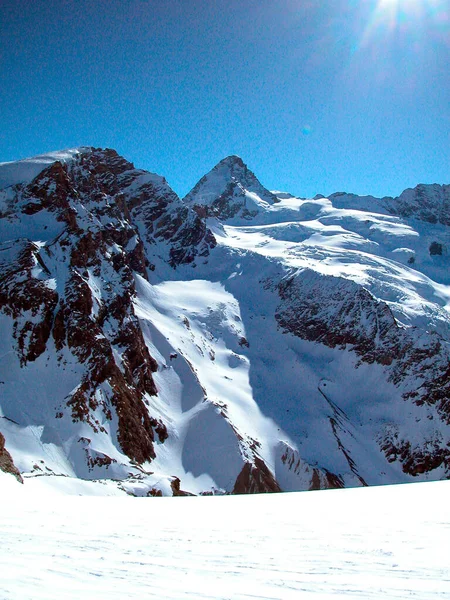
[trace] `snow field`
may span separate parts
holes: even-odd
[[[448,566],[450,520],[449,516],[450,486],[448,482],[425,483],[316,492],[234,497],[134,498],[51,497],[40,492],[32,499],[11,476],[1,474],[0,481],[9,493],[0,518],[0,597],[4,600],[43,599],[115,599],[132,598],[199,599],[204,598],[226,600],[257,598],[269,600],[359,598],[363,599],[448,598],[450,594],[450,575]]]
[[[181,477],[184,488],[197,494],[205,482],[204,473],[212,477],[206,489],[213,487],[231,490],[243,464],[241,456],[245,459],[251,439],[258,439],[261,444],[260,453],[270,466],[273,462],[272,453],[278,439],[275,424],[262,414],[253,398],[248,376],[249,364],[239,343],[246,335],[237,301],[221,284],[200,280],[164,283],[152,286],[137,276],[136,283],[138,295],[134,306],[144,331],[148,331],[146,341],[152,354],[157,358],[161,368],[154,378],[160,391],[169,390],[171,399],[166,402],[165,419],[170,421],[171,435],[157,454],[155,465],[169,467],[163,456],[165,451],[182,457],[184,471],[172,460],[169,471]],[[194,487],[193,481],[187,484],[186,476],[202,477]],[[240,447],[229,421],[242,438]]]

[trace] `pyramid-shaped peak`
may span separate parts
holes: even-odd
[[[265,201],[272,203],[277,201],[276,197],[262,185],[255,175],[238,155],[229,155],[220,161],[205,175],[200,180],[187,195],[184,200],[187,202],[193,202],[194,196],[198,196],[198,191],[207,192],[209,196],[218,196],[223,193],[229,185],[237,185],[244,190],[255,192],[259,195],[263,197]]]
[[[278,201],[277,197],[264,187],[239,156],[231,155],[223,159],[200,180],[184,199],[185,202],[196,207],[202,215],[216,216],[224,220],[241,217],[247,220]]]

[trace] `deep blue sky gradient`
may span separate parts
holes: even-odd
[[[450,0],[398,0],[396,17],[389,16],[386,0],[97,0],[57,1],[2,0],[0,7],[0,161],[16,160],[48,151],[83,145],[113,148],[140,167],[162,174],[182,197],[217,161],[230,154],[239,154],[267,187],[286,190],[303,197],[340,191],[392,196],[418,183],[450,183]]]

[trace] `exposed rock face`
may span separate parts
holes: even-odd
[[[187,204],[193,207],[200,216],[213,216],[225,221],[235,218],[248,220],[256,216],[261,208],[277,203],[279,199],[265,188],[243,162],[241,158],[234,156],[229,156],[218,163],[208,174],[204,176],[184,199]]]
[[[47,269],[40,259],[38,246],[29,240],[19,240],[15,242],[7,242],[0,245],[0,308],[13,319],[14,337],[17,343],[17,350],[22,364],[36,360],[44,351],[52,328],[53,314],[58,301],[58,295],[47,282],[33,277],[32,273],[34,269]]]
[[[255,456],[254,463],[246,462],[235,483],[232,493],[237,494],[266,493],[273,493],[282,491],[266,465],[260,458],[256,457]]]
[[[424,408],[423,419],[434,417],[450,425],[450,344],[434,332],[427,333],[413,327],[406,328],[398,324],[387,304],[376,300],[367,290],[355,283],[341,278],[326,276],[307,270],[284,278],[277,288],[281,301],[276,313],[277,320],[284,329],[303,339],[353,352],[359,357],[360,363],[377,363],[383,366],[388,380],[400,389],[402,397]],[[400,435],[396,428],[388,427],[379,439],[380,445],[389,461],[399,460],[404,471],[413,475],[443,466],[450,476],[450,448],[444,436],[437,435],[418,445]]]
[[[450,226],[450,185],[440,185],[436,184],[428,185],[420,184],[414,188],[405,190],[400,196],[392,199],[384,199],[384,203],[389,212],[406,218],[411,217],[434,224],[439,223]]]
[[[179,478],[176,477],[175,476],[171,482],[171,487],[173,494],[174,497],[193,496],[194,494],[181,490],[180,487],[181,483]]]
[[[341,477],[334,474],[328,471],[307,465],[301,458],[298,452],[286,445],[284,451],[281,457],[281,461],[289,471],[296,475],[300,478],[304,480],[306,476],[309,481],[308,490],[332,489],[345,488],[344,482]]]
[[[373,211],[399,216],[408,219],[415,219],[433,224],[450,225],[450,185],[428,184],[420,184],[413,188],[405,189],[398,197],[388,197],[378,198],[371,196],[362,197],[344,192],[338,192],[328,196],[335,206],[341,208],[350,208]]]
[[[133,307],[135,272],[148,278],[147,269],[151,265],[144,252],[144,244],[155,245],[162,240],[161,251],[174,267],[184,262],[192,262],[197,255],[204,259],[215,244],[213,236],[194,212],[183,205],[162,178],[138,170],[112,150],[87,149],[66,164],[57,161],[44,168],[31,183],[17,185],[8,199],[2,222],[7,241],[0,246],[0,308],[12,319],[15,348],[23,367],[54,348],[62,365],[68,352],[81,368],[79,383],[56,410],[56,417],[62,418],[69,414],[73,422],[84,421],[96,432],[106,432],[105,423],[117,418],[117,439],[124,453],[139,464],[155,457],[153,445],[156,434],[161,443],[167,438],[167,429],[163,423],[148,413],[147,398],[158,393],[151,374],[157,367],[145,344]],[[30,239],[13,239],[16,231],[30,235]]]
[[[22,477],[19,471],[14,464],[11,456],[5,447],[5,438],[0,431],[0,469],[6,473],[12,474],[20,483],[24,483]]]
[[[169,252],[168,261],[174,268],[179,264],[194,262],[195,258],[206,258],[211,250],[216,244],[215,238],[207,228],[204,221],[192,210],[183,204],[167,184],[164,178],[155,175],[149,176],[141,176],[141,182],[132,182],[140,184],[136,192],[135,190],[127,203],[129,207],[134,222],[141,224],[141,231],[145,240],[151,245],[155,245],[162,241],[169,244]]]

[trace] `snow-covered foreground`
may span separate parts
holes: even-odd
[[[450,550],[450,483],[445,481],[370,488],[253,496],[197,497],[172,498],[84,497],[45,495],[42,491],[32,500],[10,476],[1,476],[1,482],[8,492],[3,498],[0,522],[0,596],[1,600],[105,598],[225,599],[248,598],[281,599],[390,598],[450,598],[449,554]]]

